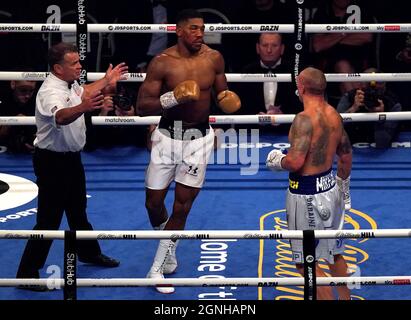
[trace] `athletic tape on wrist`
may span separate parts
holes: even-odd
[[[168,109],[173,107],[179,104],[174,95],[173,91],[169,91],[160,96],[160,102],[163,109]]]

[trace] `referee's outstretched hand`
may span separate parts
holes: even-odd
[[[106,72],[105,77],[110,85],[114,84],[118,81],[127,79],[128,67],[126,63],[122,62],[114,67],[114,69],[112,64],[110,64]]]
[[[85,90],[83,95],[82,98],[82,106],[83,112],[90,112],[99,109],[103,108],[104,102],[104,95],[100,92],[102,91],[98,90],[90,92],[87,90]]]

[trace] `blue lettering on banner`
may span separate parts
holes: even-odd
[[[331,187],[333,187],[335,183],[335,179],[332,173],[330,171],[330,173],[322,177],[317,178],[316,181],[316,191],[318,192],[322,192],[331,189]]]

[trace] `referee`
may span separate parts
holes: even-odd
[[[36,138],[34,142],[35,149],[33,157],[33,164],[38,186],[38,205],[36,225],[33,230],[58,230],[65,211],[70,230],[93,230],[88,220],[86,210],[86,188],[85,175],[80,152],[86,143],[86,129],[84,117],[84,113],[99,109],[113,103],[110,99],[104,99],[103,93],[108,93],[114,89],[118,80],[125,78],[128,68],[124,62],[113,68],[111,63],[103,78],[90,84],[80,86],[77,81],[80,76],[82,66],[76,46],[62,42],[50,47],[48,54],[48,62],[51,72],[40,88],[36,98],[36,104],[35,117],[37,129]],[[45,263],[53,240],[28,240],[17,273],[17,278],[39,278],[39,271]],[[84,240],[77,243],[77,252],[80,261],[106,267],[117,267],[120,262],[101,253],[101,249],[97,240]],[[27,285],[18,288],[36,291],[46,291],[50,289],[45,286],[34,285]]]

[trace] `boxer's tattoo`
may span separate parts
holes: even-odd
[[[298,114],[295,118],[292,125],[290,132],[290,139],[293,150],[306,154],[310,148],[311,137],[313,130],[312,124],[309,117],[305,115]]]
[[[323,129],[323,131],[321,135],[318,140],[313,143],[312,148],[312,165],[315,166],[320,166],[324,164],[326,160],[328,144],[329,140],[330,133],[330,129],[325,122],[324,124],[324,118],[320,118],[319,120],[319,124]]]
[[[343,133],[341,141],[337,149],[337,154],[339,155],[348,154],[352,152],[352,148],[348,135],[344,129],[343,128]]]

